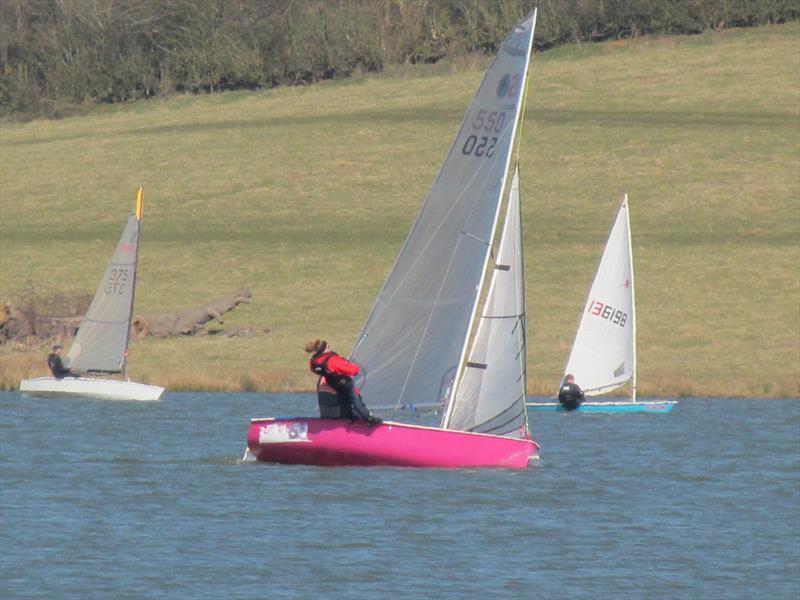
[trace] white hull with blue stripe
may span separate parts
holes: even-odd
[[[567,411],[563,406],[558,403],[526,403],[527,410],[562,412],[583,412],[606,413],[628,413],[633,412],[656,413],[668,413],[678,401],[657,401],[655,402],[586,402],[582,404],[574,411]]]

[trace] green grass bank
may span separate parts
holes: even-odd
[[[145,185],[145,209],[136,313],[162,312],[193,306],[247,285],[254,300],[229,314],[224,327],[249,326],[270,332],[247,338],[202,337],[136,341],[130,355],[130,376],[174,389],[242,390],[309,390],[313,384],[301,347],[309,338],[324,337],[345,354],[350,348],[439,168],[485,66],[461,63],[399,69],[383,76],[266,91],[180,97],[100,108],[86,116],[0,127],[0,301],[27,283],[68,291],[93,292],[133,203],[136,186]],[[527,267],[529,392],[551,394],[561,376],[582,307],[623,191],[629,193],[637,292],[639,387],[641,395],[727,395],[769,397],[800,396],[800,24],[566,47],[535,55],[520,154]],[[21,377],[44,374],[42,347],[26,350],[0,350],[0,384],[12,388]]]

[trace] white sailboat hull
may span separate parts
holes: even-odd
[[[20,391],[31,397],[42,398],[53,398],[76,397],[110,400],[137,401],[157,401],[164,391],[163,387],[132,382],[106,379],[84,378],[69,378],[57,379],[50,377],[42,377],[33,379],[23,379],[20,384]]]

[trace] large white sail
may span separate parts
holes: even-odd
[[[80,373],[99,372],[115,373],[123,370],[129,337],[135,289],[142,207],[142,188],[137,193],[136,207],[129,217],[111,260],[106,269],[89,309],[84,317],[69,353],[69,369]]]
[[[524,268],[519,193],[519,174],[515,169],[505,222],[483,311],[480,317],[476,334],[464,370],[453,399],[446,428],[523,438],[528,433],[525,401],[526,381],[525,301],[524,294]]]
[[[366,400],[372,404],[393,405],[438,402],[448,396],[469,335],[496,225],[525,87],[535,21],[534,13],[519,24],[500,47],[468,109],[455,139],[409,235],[355,345],[351,358],[362,365],[365,378],[361,385]]]
[[[625,196],[608,240],[583,313],[565,372],[573,374],[576,382],[587,395],[596,395],[608,392],[635,378],[635,315],[633,269],[627,194]]]

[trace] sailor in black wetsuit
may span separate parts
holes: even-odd
[[[558,395],[559,402],[565,409],[569,411],[577,409],[584,402],[584,393],[578,385],[574,383],[574,376],[571,374],[566,374]]]
[[[64,348],[59,344],[57,344],[52,347],[52,353],[47,356],[47,364],[54,378],[59,379],[66,377],[79,377],[79,374],[74,373],[64,366],[61,358],[61,354]]]

